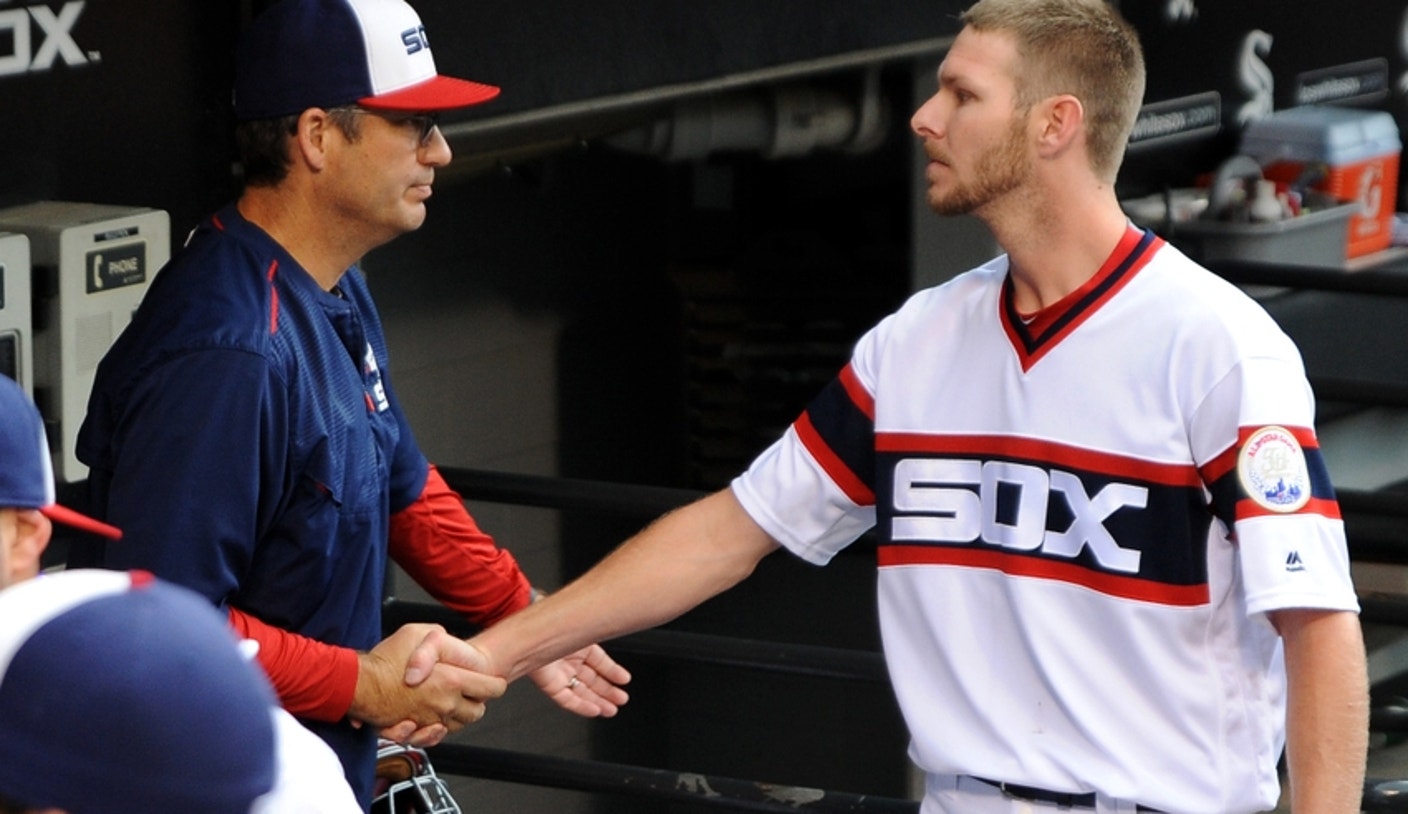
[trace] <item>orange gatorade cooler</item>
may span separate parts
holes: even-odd
[[[1354,258],[1389,247],[1396,201],[1401,144],[1395,120],[1388,112],[1325,106],[1303,106],[1277,111],[1246,126],[1239,151],[1259,161],[1267,178],[1293,186],[1300,183],[1340,200],[1359,204],[1348,222],[1347,257]]]

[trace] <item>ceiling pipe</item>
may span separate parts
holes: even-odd
[[[860,90],[851,98],[835,90],[808,83],[778,85],[759,90],[715,95],[677,102],[669,115],[642,126],[605,137],[602,141],[615,149],[658,157],[671,162],[701,160],[712,154],[730,152],[756,152],[770,159],[796,158],[821,149],[863,152],[881,144],[887,132],[886,104],[880,92],[878,67],[867,68]]]

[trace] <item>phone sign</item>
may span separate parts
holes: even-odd
[[[88,252],[86,259],[87,278],[86,291],[91,294],[142,283],[146,280],[145,243],[134,243],[121,246],[115,246]]]

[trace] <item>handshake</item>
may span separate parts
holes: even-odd
[[[487,701],[504,695],[511,675],[506,667],[494,664],[489,655],[469,641],[457,638],[437,624],[408,623],[368,652],[359,654],[358,679],[349,715],[358,725],[376,726],[383,738],[422,747],[438,744],[444,737],[485,716]],[[595,643],[528,673],[540,690],[564,709],[585,717],[612,717],[629,698],[621,685],[628,683],[631,675]]]

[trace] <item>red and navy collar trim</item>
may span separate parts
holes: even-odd
[[[1019,357],[1024,371],[1029,370],[1047,353],[1109,300],[1147,264],[1164,242],[1150,230],[1141,230],[1131,226],[1100,269],[1080,288],[1028,319],[1024,319],[1015,307],[1011,274],[1004,280],[1000,300],[1001,322]]]

